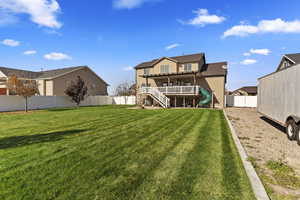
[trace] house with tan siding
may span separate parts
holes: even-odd
[[[211,100],[206,102],[206,105],[201,104],[201,106],[209,107],[224,108],[225,88],[227,77],[227,62],[206,63],[205,54],[203,53],[196,54],[172,57],[164,57],[141,63],[135,67],[136,78],[137,102],[144,105],[160,105],[164,107],[199,107],[201,101],[206,98],[208,93],[211,95]],[[202,93],[203,89],[208,92]]]
[[[6,87],[6,82],[11,76],[15,76],[22,80],[34,80],[38,83],[39,95],[44,96],[65,96],[64,92],[71,82],[76,80],[77,76],[80,76],[85,82],[88,88],[88,95],[94,96],[99,95],[107,95],[107,88],[108,84],[100,77],[93,71],[87,66],[80,66],[76,67],[71,67],[44,71],[38,72],[16,69],[4,67],[0,67],[0,95],[10,95],[9,91]]]

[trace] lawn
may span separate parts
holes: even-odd
[[[129,109],[121,106],[104,106],[102,107],[88,107],[76,109],[64,109],[41,111],[25,114],[0,114],[0,199],[9,199],[13,200],[24,199],[42,199],[99,200],[106,199],[117,200],[136,199],[140,200],[149,199],[168,199],[172,200],[199,199],[207,200],[228,199],[249,200],[255,199],[245,172],[237,151],[232,140],[230,130],[224,117],[222,111],[198,109],[140,110]]]

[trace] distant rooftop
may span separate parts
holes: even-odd
[[[294,64],[299,64],[300,62],[300,53],[296,53],[292,54],[285,54],[286,58],[287,57],[294,62],[296,63]]]
[[[5,75],[8,77],[12,76],[16,76],[20,78],[33,79],[47,79],[56,77],[72,71],[83,68],[88,67],[86,66],[79,66],[75,67],[70,67],[52,70],[42,71],[38,72],[23,70],[11,68],[4,67],[0,67],[0,71]]]

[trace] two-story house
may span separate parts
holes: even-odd
[[[211,107],[224,108],[224,103],[225,87],[227,75],[227,62],[210,63],[206,63],[204,52],[203,53],[196,54],[173,57],[164,57],[147,62],[143,62],[135,67],[136,75],[137,100],[139,104],[156,105],[160,105],[163,107],[197,107],[200,101],[206,98],[201,92],[201,88],[209,92],[213,98],[207,103],[206,107]]]

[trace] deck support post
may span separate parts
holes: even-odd
[[[168,86],[170,86],[170,77],[167,77],[168,81]]]
[[[195,108],[196,107],[195,104],[195,96],[193,96],[193,107]]]
[[[174,105],[175,103],[175,109],[177,106],[177,96],[175,96]]]
[[[183,103],[184,107],[186,107],[185,98],[185,96],[183,96]]]

